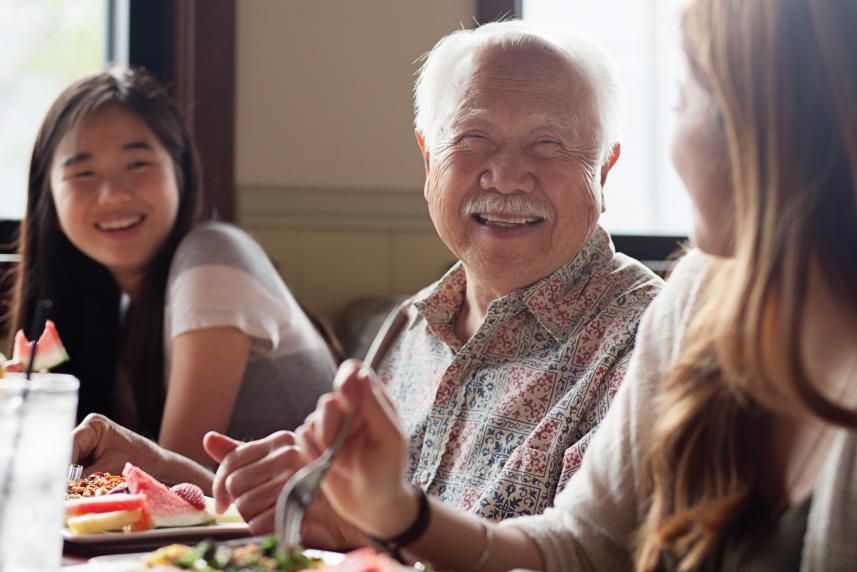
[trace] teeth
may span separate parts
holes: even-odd
[[[522,225],[533,224],[541,221],[541,217],[521,218],[497,218],[490,215],[478,214],[477,216],[483,223],[506,227],[510,227]]]
[[[133,217],[112,220],[108,222],[101,222],[97,223],[97,227],[102,230],[112,231],[121,230],[132,227],[142,221],[143,217],[141,214]]]

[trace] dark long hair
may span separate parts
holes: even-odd
[[[201,177],[198,157],[192,140],[178,112],[164,89],[152,75],[140,69],[118,69],[91,75],[74,83],[63,91],[48,111],[36,139],[30,165],[26,214],[20,228],[19,241],[20,264],[17,272],[12,311],[14,329],[28,326],[37,299],[48,298],[53,301],[52,317],[72,359],[59,369],[80,378],[78,420],[92,411],[112,415],[117,369],[120,364],[132,383],[139,420],[138,431],[153,438],[158,436],[165,400],[163,323],[166,283],[171,262],[178,244],[197,221]],[[92,113],[108,103],[119,103],[141,118],[157,137],[171,156],[176,175],[180,197],[176,222],[169,237],[150,265],[121,325],[119,312],[121,292],[109,270],[84,254],[72,244],[61,230],[50,188],[50,169],[57,146],[62,137]]]

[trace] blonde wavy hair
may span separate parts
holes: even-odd
[[[651,500],[636,539],[636,569],[642,571],[657,567],[665,553],[676,559],[680,570],[689,570],[700,563],[748,506],[759,478],[746,435],[784,402],[796,404],[812,415],[839,426],[857,427],[857,413],[828,400],[809,382],[799,349],[810,264],[816,265],[846,311],[857,319],[857,63],[857,2],[836,0],[697,0],[688,7],[682,21],[685,48],[692,75],[707,89],[718,106],[729,151],[735,206],[734,256],[716,263],[700,310],[689,329],[679,361],[669,375],[657,405],[660,410],[645,451],[643,470]]]

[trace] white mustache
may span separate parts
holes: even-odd
[[[551,205],[542,203],[524,195],[517,194],[507,195],[495,192],[487,192],[475,196],[462,206],[461,214],[466,217],[475,214],[484,214],[488,213],[512,217],[529,218],[540,218],[549,223],[554,222],[555,212]]]

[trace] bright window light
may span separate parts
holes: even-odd
[[[687,0],[523,0],[523,19],[560,28],[570,33],[588,38],[599,44],[614,60],[623,95],[621,155],[606,184],[607,212],[601,220],[611,232],[627,234],[687,234],[691,225],[690,203],[670,160],[670,137],[674,122],[673,108],[677,96],[679,79],[684,65],[679,32],[679,15]]]
[[[52,101],[67,84],[87,73],[104,68],[107,8],[107,0],[2,0],[3,6],[0,30],[3,48],[0,52],[0,220],[22,218],[25,208],[29,160],[38,127]]]

